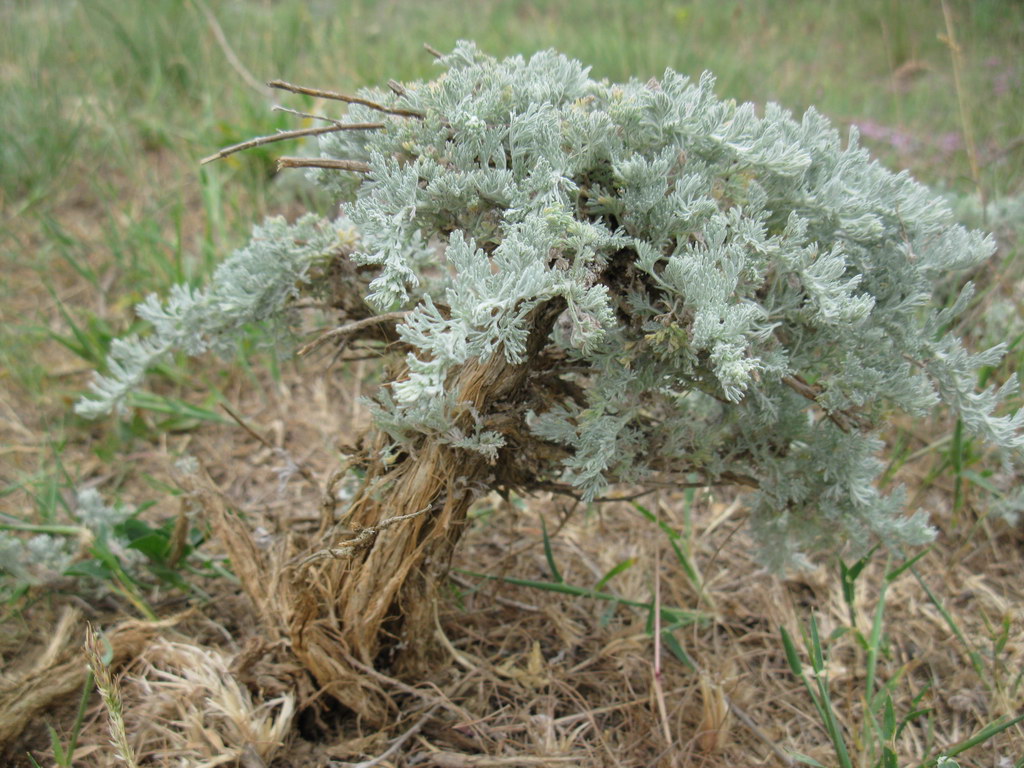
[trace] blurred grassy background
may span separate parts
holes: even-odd
[[[224,142],[289,123],[291,118],[268,111],[268,97],[250,88],[228,62],[208,13],[217,17],[232,51],[260,82],[274,77],[338,88],[432,76],[433,68],[422,42],[446,51],[459,38],[473,39],[499,57],[553,46],[592,65],[597,78],[657,77],[667,66],[693,76],[708,68],[717,74],[720,94],[742,100],[777,101],[799,112],[813,103],[841,124],[860,122],[886,162],[911,168],[927,182],[962,189],[969,178],[943,13],[937,0],[789,1],[605,2],[601,0],[450,0],[428,3],[400,0],[335,2],[150,0],[144,3],[127,0],[15,0],[0,7],[0,184],[5,216],[52,210],[70,192],[115,203],[118,184],[160,175],[162,183],[147,188],[169,206],[181,200],[182,184],[194,190],[201,185],[196,160]],[[1006,0],[950,3],[956,36],[964,54],[963,92],[982,156],[985,182],[992,196],[1013,192],[1019,183],[1024,151],[1005,151],[1022,132],[1024,5]],[[230,209],[241,189],[252,197],[248,219],[256,218],[264,206],[270,165],[259,151],[241,159],[222,205]]]
[[[183,163],[182,176],[196,181],[196,159],[224,141],[277,126],[288,118],[268,112],[266,97],[248,87],[226,59],[208,12],[218,19],[231,49],[258,80],[279,78],[340,88],[431,76],[433,68],[422,42],[446,51],[459,38],[473,39],[499,57],[553,46],[592,65],[597,78],[657,77],[667,66],[694,75],[708,68],[718,75],[720,93],[740,100],[777,101],[799,112],[813,103],[840,123],[866,121],[907,137],[879,143],[885,159],[910,164],[926,181],[956,186],[967,174],[958,134],[962,133],[941,6],[936,0],[792,1],[606,2],[602,0],[450,0],[428,3],[400,0],[335,2],[150,0],[144,4],[127,0],[36,0],[7,2],[0,11],[0,95],[2,99],[0,174],[5,213],[55,199],[62,188],[88,177],[100,191],[121,175],[133,177],[152,169],[152,152],[166,152]],[[956,34],[965,57],[964,89],[983,149],[995,154],[1020,135],[1022,116],[1021,54],[1024,50],[1024,5],[1004,0],[950,3]],[[1019,152],[985,174],[994,194],[1007,192],[1022,165]],[[257,194],[260,180],[251,177],[236,185]]]

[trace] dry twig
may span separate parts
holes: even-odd
[[[367,173],[371,170],[369,164],[357,161],[320,158],[281,157],[278,161],[278,170],[286,168],[307,168],[311,167],[362,173]]]
[[[330,100],[340,101],[351,104],[357,104],[384,113],[399,116],[421,119],[425,116],[417,111],[398,108],[390,108],[369,100],[336,92],[296,85],[280,80],[271,80],[267,85],[274,88]]]
[[[324,333],[298,350],[298,356],[303,357],[320,347],[329,340],[350,335],[358,331],[376,324],[396,322],[403,319],[409,312],[404,310],[386,313],[350,322],[342,326],[337,327]]]
[[[628,502],[652,493],[661,488],[681,489],[686,488],[705,488],[737,485],[758,490],[760,486],[755,478],[745,475],[729,472],[723,472],[715,479],[706,477],[695,481],[690,481],[681,479],[664,481],[646,480],[645,484],[650,488],[628,495],[599,497],[592,499],[590,503]],[[530,485],[527,490],[547,491],[572,498],[578,501],[583,501],[583,496],[579,494],[577,489],[569,483],[551,482],[538,482]]]
[[[217,152],[202,159],[199,164],[204,165],[235,153],[278,141],[289,140],[347,130],[376,130],[384,127],[384,123],[355,123],[347,124],[338,122],[332,125],[291,130],[254,138],[240,143],[223,148]]]
[[[274,105],[271,111],[283,112],[307,119],[320,120],[337,125],[345,125],[342,121],[337,119],[326,116],[313,113],[309,113],[278,105]]]
[[[407,730],[395,739],[389,747],[381,754],[375,758],[358,763],[330,763],[338,768],[372,768],[386,761],[400,750],[409,739],[421,730],[424,725],[441,705],[440,701],[431,707]]]
[[[856,429],[867,429],[870,425],[865,417],[852,411],[833,411],[825,410],[826,416],[844,432],[849,433]],[[820,388],[812,385],[797,376],[786,376],[781,379],[784,384],[805,398],[817,404],[817,399],[821,392]]]
[[[316,561],[329,558],[347,558],[370,546],[380,532],[398,523],[418,517],[438,507],[435,503],[414,512],[385,519],[375,525],[358,529],[354,538],[347,541],[341,546],[317,551],[304,558],[298,565],[303,568]]]

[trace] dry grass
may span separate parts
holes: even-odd
[[[284,641],[268,633],[252,603],[227,583],[193,617],[157,625],[104,623],[118,656],[114,664],[129,738],[142,766],[362,766],[409,733],[379,766],[672,766],[777,764],[793,749],[831,766],[835,757],[809,699],[788,668],[778,627],[797,637],[813,610],[825,637],[850,622],[837,571],[828,567],[782,580],[765,572],[750,558],[742,504],[705,492],[690,504],[674,495],[646,496],[643,503],[688,536],[692,560],[704,579],[701,590],[676,565],[666,537],[625,502],[574,510],[557,498],[535,497],[520,505],[486,498],[456,557],[455,567],[499,577],[542,581],[550,578],[540,519],[546,519],[554,559],[566,583],[590,588],[618,562],[637,561],[605,586],[626,600],[651,601],[657,562],[662,605],[702,611],[708,619],[676,631],[676,637],[700,670],[695,673],[661,650],[662,713],[654,685],[655,651],[644,611],[455,573],[437,617],[435,643],[442,651],[433,675],[397,681],[382,671],[364,670],[368,681],[392,702],[392,728],[370,731],[329,703],[293,662]],[[966,737],[999,716],[1020,712],[1024,695],[1013,679],[1024,666],[1021,572],[1024,567],[1024,536],[1001,523],[962,516],[955,527],[942,507],[947,496],[938,490],[928,499],[942,531],[934,549],[919,563],[919,572],[969,639],[983,647],[1004,618],[1009,621],[1008,641],[996,659],[982,655],[982,675],[912,574],[904,573],[889,589],[885,625],[887,642],[877,670],[881,682],[892,680],[896,712],[909,713],[915,696],[934,713],[904,730],[897,751],[908,762]],[[281,449],[269,449],[238,428],[212,427],[185,439],[224,493],[271,552],[275,541],[316,526],[316,490],[298,475],[282,485],[278,471],[285,450],[325,477],[331,468],[332,447],[349,424],[366,422],[358,405],[359,379],[337,375],[318,378],[296,370],[277,385],[235,390],[237,408]],[[21,725],[73,698],[83,679],[81,616],[65,612],[49,645],[34,655],[29,640],[8,656],[0,723]],[[835,710],[853,746],[864,727],[864,653],[849,632],[830,645],[827,665]],[[79,743],[77,766],[118,765],[97,703]],[[969,753],[968,765],[1001,766],[1018,754],[1023,732],[1013,729]],[[878,557],[857,583],[858,629],[867,634],[884,565]],[[46,617],[25,616],[37,637],[47,633]]]

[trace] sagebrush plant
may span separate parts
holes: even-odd
[[[923,512],[907,513],[901,491],[879,492],[881,430],[897,412],[923,418],[942,402],[1011,464],[1023,446],[1022,413],[1002,415],[999,404],[1018,387],[1013,375],[1001,386],[977,390],[978,372],[1003,358],[1001,345],[973,354],[947,329],[971,299],[969,282],[956,296],[936,295],[939,281],[984,262],[995,248],[989,236],[957,226],[947,203],[904,173],[894,174],[870,159],[852,128],[845,141],[822,115],[809,109],[799,121],[774,103],[759,109],[715,97],[710,73],[695,81],[669,70],[657,81],[616,84],[590,79],[587,68],[553,51],[495,61],[465,41],[438,61],[445,70],[436,80],[361,91],[337,129],[322,133],[313,176],[344,203],[340,219],[271,220],[216,271],[207,288],[174,287],[167,301],[149,297],[137,310],[153,327],[152,334],[114,342],[107,368],[77,412],[94,417],[120,407],[150,367],[172,352],[226,351],[247,322],[289,329],[294,301],[309,294],[329,299],[347,321],[380,317],[390,347],[405,352],[404,367],[374,395],[376,424],[388,437],[377,458],[388,463],[414,461],[427,442],[482,459],[491,468],[460,478],[472,496],[491,486],[564,490],[592,500],[613,484],[731,484],[749,488],[752,523],[765,561],[777,567],[848,543],[861,553],[878,539],[894,547],[924,543],[933,535]],[[526,370],[513,395],[467,403],[456,385],[467,366],[499,359]],[[355,275],[369,280],[362,302],[341,301],[338,293],[362,285]]]
[[[23,523],[12,518],[9,522],[0,519],[0,570],[8,575],[9,579],[3,586],[15,589],[52,583],[75,567],[79,551],[88,551],[97,547],[109,552],[131,566],[143,558],[142,553],[126,548],[129,542],[121,540],[114,532],[119,531],[124,522],[135,514],[135,509],[109,505],[95,488],[84,488],[78,491],[72,513],[73,525]]]
[[[95,597],[112,591],[125,598],[144,616],[152,619],[155,615],[142,593],[155,586],[171,587],[206,598],[205,593],[182,576],[185,571],[198,575],[224,575],[224,571],[209,558],[199,555],[196,549],[202,540],[202,532],[189,528],[187,515],[171,520],[156,528],[138,517],[149,504],[135,508],[107,502],[96,488],[79,488],[75,495],[75,503],[68,507],[68,523],[27,523],[4,515],[0,516],[0,600],[13,600],[33,588],[72,588]]]

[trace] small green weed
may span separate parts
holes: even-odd
[[[109,592],[120,596],[142,616],[155,620],[156,615],[144,595],[154,585],[162,585],[205,600],[208,596],[190,577],[216,577],[231,576],[217,562],[197,551],[205,539],[205,533],[190,525],[184,509],[178,517],[156,526],[138,517],[149,504],[133,509],[108,505],[94,489],[79,490],[74,508],[61,501],[71,522],[63,524],[56,522],[51,512],[46,522],[32,523],[5,514],[0,517],[0,589],[8,602],[24,597],[35,586],[91,594]],[[50,498],[40,498],[40,506],[51,506]],[[51,482],[44,487],[58,489],[58,484]]]
[[[95,683],[94,676],[91,669],[87,674],[81,693],[75,719],[72,724],[66,743],[62,740],[60,735],[52,725],[47,724],[47,729],[50,741],[50,746],[55,764],[60,768],[72,768],[74,753],[84,724],[84,720]],[[34,768],[43,768],[30,753],[28,758]]]
[[[817,620],[812,613],[806,626],[801,627],[802,642],[810,663],[810,671],[806,670],[795,642],[784,627],[778,628],[790,671],[801,681],[828,735],[840,767],[896,768],[901,764],[897,743],[906,728],[922,718],[930,718],[932,709],[921,704],[930,687],[926,686],[911,700],[910,710],[904,714],[897,713],[893,696],[895,688],[908,670],[908,665],[903,665],[884,683],[878,680],[878,660],[885,652],[884,620],[887,590],[899,576],[909,570],[915,573],[914,566],[929,550],[925,551],[884,573],[868,635],[863,634],[857,627],[857,618],[854,606],[855,585],[873,553],[868,554],[851,566],[841,564],[841,578],[844,600],[847,604],[850,627],[839,627],[824,641],[820,635]],[[849,733],[842,728],[830,691],[828,664],[828,645],[849,632],[859,646],[865,653],[864,710],[859,732]],[[969,737],[941,750],[933,750],[930,756],[911,764],[915,768],[956,767],[955,758],[1024,720],[1023,715],[1015,718],[1001,717],[986,725]],[[946,619],[951,628],[968,648],[976,673],[984,675],[981,658],[945,609],[921,580],[929,597]],[[820,762],[806,755],[793,752],[793,757],[799,762],[819,768],[826,768]],[[850,745],[854,745],[858,752],[851,752]]]

